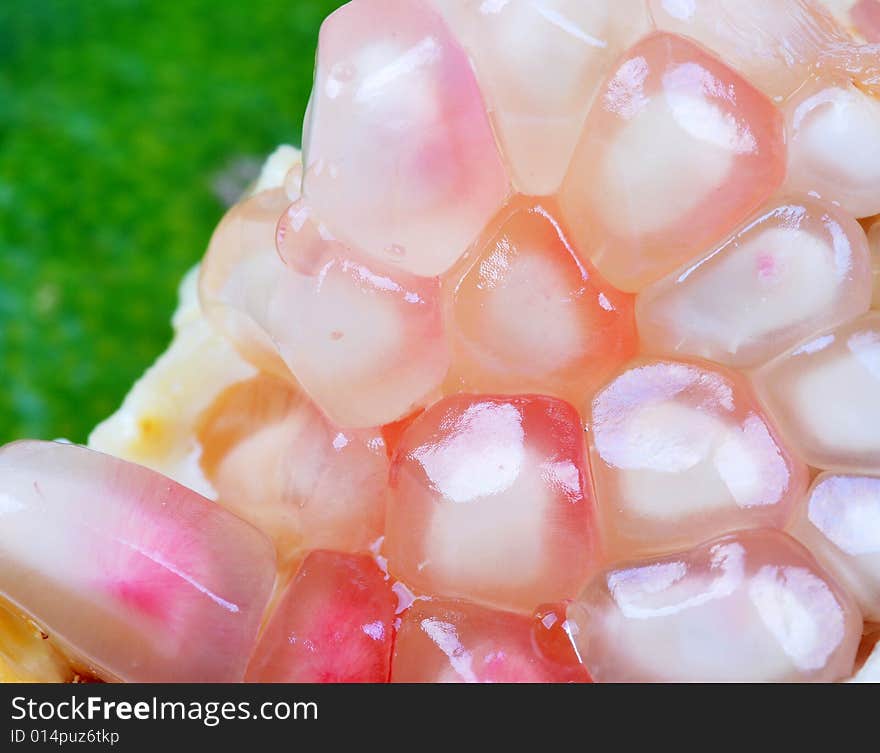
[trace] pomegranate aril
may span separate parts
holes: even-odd
[[[463,395],[442,399],[413,422],[402,438],[392,465],[384,548],[391,572],[419,592],[471,599],[495,606],[529,612],[542,603],[571,597],[582,587],[599,554],[591,486],[581,425],[575,409],[561,400],[539,396],[500,397]]]
[[[512,683],[590,682],[589,675],[581,664],[570,657],[548,657],[536,647],[534,639],[534,618],[524,615],[490,609],[462,601],[418,600],[405,612],[397,635],[392,663],[391,681],[399,683]]]
[[[645,0],[518,0],[490,3],[479,0],[433,0],[471,57],[515,185],[521,193],[539,196],[556,193],[565,173],[585,117],[598,86],[618,56],[651,27]]]
[[[616,566],[596,577],[567,611],[579,653],[596,682],[831,681],[846,678],[852,671],[863,625],[856,603],[816,563],[803,546],[779,531],[758,530],[721,538],[685,552]]]
[[[672,361],[642,360],[636,362],[598,393],[588,408],[593,455],[593,469],[606,546],[617,558],[684,548],[737,528],[783,527],[807,482],[807,469],[786,450],[758,406],[742,377],[708,364]]]
[[[760,398],[774,418],[785,441],[795,452],[812,466],[824,469],[864,472],[880,471],[880,316],[880,312],[872,313],[802,343],[770,362],[753,375]]]
[[[787,182],[791,189],[819,196],[836,203],[855,217],[865,217],[880,213],[880,140],[877,135],[880,130],[880,100],[858,87],[847,77],[832,79],[825,76],[812,79],[786,103],[789,153],[789,173]]]
[[[305,550],[327,548],[344,551],[365,552],[383,533],[388,464],[384,443],[378,431],[345,430],[335,426],[296,388],[269,375],[261,375],[228,388],[203,416],[198,434],[203,451],[200,464],[218,493],[219,502],[272,537],[281,558],[285,562]]]
[[[320,34],[315,85],[305,130],[305,162],[304,195],[334,233],[346,243],[384,262],[420,275],[433,276],[443,273],[462,255],[507,196],[508,182],[479,90],[466,55],[427,0],[359,0],[341,7],[324,22]]]
[[[769,100],[733,70],[684,37],[655,32],[630,49],[602,87],[589,115],[560,194],[563,215],[573,229],[575,243],[589,250],[592,262],[612,284],[626,291],[637,291],[695,257],[730,232],[774,192],[785,176],[785,149],[782,117]]]
[[[239,346],[242,353],[270,373],[292,376],[336,425],[354,428],[374,427],[400,419],[427,401],[443,380],[449,361],[440,307],[438,279],[422,278],[365,261],[330,237],[307,205],[297,204],[299,211],[295,222],[287,212],[286,195],[280,189],[257,196],[232,209],[215,233],[202,274],[202,300],[208,314]],[[283,216],[286,226],[279,243],[283,262],[276,251],[276,227]],[[242,246],[242,232],[236,229],[240,223],[247,227],[246,245]]]
[[[558,664],[567,665],[581,664],[572,636],[572,627],[567,618],[568,602],[560,602],[555,604],[548,604],[538,607],[533,616],[532,627],[533,643],[537,651],[544,657]]]
[[[827,49],[848,40],[829,12],[812,0],[658,0],[648,0],[650,9],[658,28],[688,36],[706,47],[779,102],[798,89]]]
[[[262,371],[290,379],[290,373],[272,338],[270,324],[270,305],[274,299],[282,299],[286,293],[283,262],[278,258],[275,246],[275,230],[280,216],[290,202],[284,190],[276,188],[255,195],[232,207],[223,218],[215,230],[200,269],[199,284],[199,297],[202,310],[211,324],[233,344],[242,357]]]
[[[638,297],[636,308],[640,335],[648,351],[703,357],[734,367],[747,368],[762,364],[819,330],[830,328],[868,312],[871,296],[871,265],[864,232],[857,222],[832,205],[806,197],[782,203],[758,215],[716,249],[644,290]]]
[[[877,43],[880,42],[880,2],[877,0],[856,0],[850,12],[851,19],[861,35],[869,42]]]
[[[296,683],[383,683],[388,681],[397,599],[387,578],[369,556],[344,554],[328,551],[314,551],[306,557],[292,582],[287,586],[261,638],[247,672],[247,680],[251,682]]]
[[[22,441],[0,450],[0,553],[4,562],[0,575],[0,593],[39,621],[70,654],[105,679],[146,682],[218,682],[241,681],[275,578],[275,559],[270,542],[258,531],[215,504],[151,470],[73,445]]]
[[[789,529],[856,598],[866,620],[880,623],[880,477],[824,473],[816,479],[807,497],[801,501]]]
[[[468,271],[456,284],[452,297],[450,329],[454,339],[452,366],[446,386],[456,391],[489,393],[534,391],[574,401],[593,391],[636,351],[636,338],[632,298],[611,287],[596,272],[580,260],[556,219],[544,205],[520,201],[502,223],[497,233],[476,254]]]

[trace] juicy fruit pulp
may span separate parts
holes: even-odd
[[[391,680],[395,682],[476,683],[517,683],[590,682],[589,675],[572,650],[562,655],[545,652],[534,634],[544,627],[541,614],[533,617],[488,609],[464,602],[433,600],[414,604],[406,613],[397,634]]]
[[[287,588],[262,636],[247,673],[247,680],[257,682],[386,682],[389,674],[394,622],[397,600],[384,574],[370,557],[363,555],[348,555],[318,550],[308,554],[296,576]]]
[[[742,218],[761,205],[781,183],[784,176],[784,142],[782,117],[769,100],[727,66],[684,37],[657,32],[640,41],[618,63],[599,92],[588,117],[560,194],[561,206],[600,272],[619,288],[635,292],[684,263],[732,230]]]
[[[459,395],[440,400],[412,423],[398,445],[390,474],[385,549],[390,570],[423,593],[441,593],[527,611],[540,603],[573,597],[599,557],[591,484],[579,416],[573,407],[557,399],[539,396],[502,397]]]
[[[576,645],[595,679],[604,681],[748,681],[757,678],[767,681],[836,680],[850,670],[861,635],[861,616],[854,601],[816,565],[809,553],[784,534],[773,531],[742,532],[703,545],[691,551],[613,567],[595,579],[567,612],[577,630]]]
[[[81,448],[37,443],[13,445],[0,452],[0,611],[0,674],[62,681],[83,670],[104,679],[349,682],[831,681],[880,672],[874,622],[880,621],[880,434],[880,216],[880,50],[856,41],[875,33],[864,2],[842,24],[813,0],[352,0],[323,24],[302,159],[289,147],[273,155],[254,193],[232,208],[216,230],[173,347],[92,443],[179,479]]]
[[[619,557],[692,546],[721,531],[758,527],[782,527],[789,517],[793,503],[805,492],[807,469],[784,448],[741,378],[704,364],[653,360],[636,362],[598,393],[586,410],[593,437],[593,464],[598,498],[602,500],[606,546]]]
[[[0,450],[0,485],[3,489],[2,570],[0,589],[35,618],[81,662],[103,676],[132,681],[240,681],[275,580],[275,557],[270,542],[257,530],[206,499],[152,471],[75,446],[22,441]]]
[[[497,234],[476,250],[470,268],[457,285],[451,297],[451,331],[455,341],[452,367],[447,377],[447,390],[485,393],[536,390],[575,402],[598,386],[637,349],[632,297],[610,287],[577,253],[551,213],[539,203],[511,204],[512,213],[505,215]]]

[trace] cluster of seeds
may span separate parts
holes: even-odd
[[[870,2],[855,5],[850,29],[811,0],[353,0],[324,21],[302,156],[289,152],[255,193],[231,209],[214,234],[199,277],[198,333],[186,340],[185,378],[157,364],[170,426],[161,443],[165,464],[111,446],[105,426],[92,443],[175,476],[73,445],[24,442],[0,449],[0,594],[39,623],[77,667],[100,678],[117,680],[370,682],[833,681],[850,677],[873,647],[880,616],[880,338],[880,143],[880,47],[866,43],[880,28]],[[112,423],[114,433],[142,438],[158,424],[131,421],[132,404]]]

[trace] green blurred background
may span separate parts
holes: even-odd
[[[322,18],[343,3],[330,0],[289,0],[285,2],[240,2],[229,0],[0,0],[0,443],[19,437],[85,439],[90,429],[118,406],[129,386],[168,344],[177,285],[185,271],[200,258],[227,199],[245,186],[267,154],[280,142],[299,144],[302,118],[311,86],[317,32]]]

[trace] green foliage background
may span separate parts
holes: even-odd
[[[184,272],[200,257],[223,210],[217,184],[245,185],[248,171],[280,142],[299,143],[302,118],[311,86],[315,47],[321,19],[342,3],[329,0],[290,0],[283,2],[213,0],[0,0],[0,442],[23,437],[85,439],[91,427],[116,408],[130,385],[168,343],[177,285]]]

